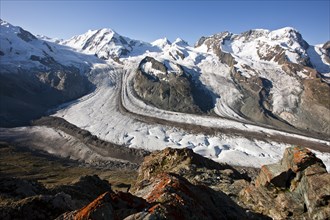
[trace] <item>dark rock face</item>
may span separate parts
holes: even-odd
[[[272,82],[266,78],[255,76],[248,78],[242,75],[234,68],[231,73],[231,76],[234,82],[236,87],[242,92],[243,96],[242,100],[236,104],[236,110],[239,114],[251,119],[256,122],[271,125],[278,127],[285,128],[292,128],[288,123],[272,112],[273,110],[273,103],[271,91],[273,87]]]
[[[104,192],[111,191],[111,187],[109,183],[105,180],[101,180],[98,176],[94,175],[95,176],[84,176],[80,178],[77,182],[70,185],[63,185],[53,189],[52,190],[53,193],[58,193],[63,192],[70,195],[74,198],[75,198],[75,202],[77,207],[80,207],[87,204],[94,199]]]
[[[34,35],[27,31],[21,28],[19,28],[19,31],[21,32],[17,33],[17,36],[21,38],[23,40],[27,42],[34,40],[38,40],[37,39]]]
[[[330,131],[329,122],[330,124],[330,119],[328,116],[330,113],[330,86],[319,77],[315,70],[309,69],[309,74],[313,77],[303,80],[303,84],[304,90],[301,96],[302,101],[300,107],[299,111],[297,111],[297,117],[298,119],[296,123],[292,122],[293,125],[307,129],[311,131],[320,132],[329,135]]]
[[[198,47],[205,43],[206,47],[207,45],[208,51],[212,52],[217,55],[220,61],[221,62],[231,67],[237,63],[232,55],[221,50],[221,44],[224,44],[224,42],[232,37],[232,34],[228,32],[224,32],[222,33],[216,34],[212,36],[208,37],[204,37],[200,38],[195,47]]]
[[[35,119],[43,115],[46,110],[64,102],[78,98],[90,92],[94,87],[87,77],[81,74],[78,69],[59,66],[61,67],[56,67],[50,71],[41,71],[23,70],[18,73],[0,73],[0,97],[1,101],[0,108],[0,126],[5,127],[20,126],[28,124],[30,120]],[[58,66],[52,58],[46,59],[43,58],[41,62],[51,66]],[[31,56],[32,59],[42,59],[40,58]]]
[[[0,218],[5,220],[6,219],[36,219],[55,218],[63,212],[73,208],[73,204],[70,196],[62,192],[57,194],[49,194],[48,190],[38,183],[34,181],[23,180],[14,178],[0,178],[0,197],[2,202],[0,205]]]
[[[328,57],[329,59],[330,55],[330,41],[327,41],[323,46],[322,48],[326,50],[326,54]]]
[[[5,58],[1,60],[0,77],[0,127],[10,127],[28,125],[29,121],[37,118],[43,115],[47,109],[54,107],[62,103],[76,99],[90,92],[94,87],[85,74],[90,71],[89,66],[81,61],[79,68],[74,66],[75,61],[68,65],[63,64],[61,60],[56,60],[57,46],[54,44],[40,40],[29,32],[19,27],[13,27],[16,31],[12,39],[2,36],[5,43],[0,54]],[[68,52],[74,57],[76,56],[74,52]],[[1,23],[11,26],[9,24],[1,20]],[[17,59],[11,59],[11,57],[17,57]]]
[[[228,219],[247,218],[247,215],[244,210],[233,202],[228,196],[223,193],[215,191],[205,186],[195,186],[182,177],[178,175],[166,173],[163,173],[151,179],[148,185],[147,183],[144,188],[136,192],[138,194],[144,194],[144,198],[150,203],[155,205],[148,210],[151,216],[154,216],[161,219],[188,219],[192,218],[199,219]]]
[[[110,184],[106,181],[101,180],[96,176],[84,176],[77,182],[71,185],[65,185],[53,188],[54,189],[47,189],[38,182],[13,178],[0,178],[0,197],[1,201],[0,206],[0,219],[54,219],[65,212],[77,209],[89,203],[100,194],[111,190]]]
[[[150,57],[147,57],[142,60],[137,71],[137,73],[134,79],[134,88],[138,96],[143,100],[159,108],[173,111],[191,113],[198,113],[207,112],[214,107],[214,101],[211,92],[206,89],[198,80],[193,78],[189,73],[188,74],[182,66],[176,66],[180,70],[177,73],[169,72],[166,65]],[[159,72],[157,75],[150,73],[142,67],[147,63],[151,63],[151,68]]]
[[[286,150],[280,163],[263,166],[259,175],[256,179],[254,185],[250,185],[240,192],[239,199],[248,207],[255,211],[269,216],[275,219],[291,218],[294,219],[325,219],[329,218],[330,208],[329,204],[330,192],[329,190],[330,176],[321,160],[316,157],[312,152],[305,148],[296,147],[286,148]]]
[[[55,219],[60,220],[82,220],[95,219],[99,220],[104,219],[104,220],[113,219],[122,219],[140,212],[144,210],[150,206],[144,199],[134,196],[128,193],[119,192],[115,193],[115,192],[110,191],[102,194],[90,203],[79,210],[64,213],[64,214]]]
[[[45,192],[46,190],[42,185],[37,182],[24,180],[16,178],[2,178],[0,179],[0,183],[1,189],[0,187],[0,192],[2,196],[7,197],[25,198],[31,196],[35,196],[41,193],[41,192]]]
[[[7,220],[14,219],[54,219],[60,214],[71,208],[71,204],[72,205],[70,196],[65,194],[58,194],[54,195],[41,195],[29,197],[18,201],[12,202],[8,206],[4,207],[0,207],[0,215],[1,219]]]

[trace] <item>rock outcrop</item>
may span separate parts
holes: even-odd
[[[166,148],[165,150],[156,152],[146,157],[139,171],[139,176],[137,182],[131,189],[132,194],[119,192],[115,193],[111,192],[102,195],[91,203],[78,211],[65,214],[58,219],[87,219],[94,215],[98,215],[102,213],[109,218],[120,219],[189,219],[192,217],[196,219],[240,219],[255,218],[260,217],[252,212],[246,212],[246,210],[238,205],[226,194],[219,189],[222,184],[229,186],[234,182],[239,186],[237,179],[242,180],[243,175],[228,165],[222,165],[194,153],[189,149],[176,149]],[[208,183],[219,188],[213,189],[208,186]],[[125,212],[118,210],[122,210],[125,206]],[[124,215],[124,213],[130,213],[130,215]],[[128,198],[124,201],[123,197]]]
[[[240,207],[223,192],[216,191],[204,185],[194,185],[184,178],[176,174],[166,173],[161,173],[145,182],[143,187],[139,188],[135,193],[136,195],[143,196],[149,203],[154,205],[150,208],[148,210],[151,216],[154,216],[158,219],[231,219],[248,218],[248,215],[243,208]]]
[[[220,190],[220,188],[226,189],[230,192],[230,186],[235,195],[248,184],[247,177],[228,165],[220,164],[196,154],[190,149],[176,149],[166,148],[165,150],[155,152],[145,158],[144,162],[139,170],[139,176],[136,183],[130,190],[132,194],[119,192],[109,192],[101,195],[90,204],[79,210],[63,214],[57,219],[93,219],[93,215],[98,216],[103,214],[106,218],[100,217],[99,219],[113,218],[116,219],[213,219],[237,219],[241,218],[250,219],[266,219],[266,217],[251,212],[247,212],[245,208],[241,207],[229,196]]]
[[[151,57],[145,57],[140,63],[134,81],[134,89],[137,95],[143,100],[159,108],[172,111],[201,114],[203,112],[207,112],[214,107],[214,101],[211,92],[206,89],[197,78],[188,73],[182,66],[175,64],[175,69],[169,70],[165,64]]]
[[[0,178],[0,219],[6,220],[15,219],[53,219],[62,213],[68,210],[75,208],[71,196],[62,192],[52,194],[45,188],[40,184],[38,182],[25,180],[14,178]]]
[[[153,153],[147,157],[140,168],[137,182],[131,191],[137,196],[144,198],[150,204],[148,209],[130,216],[126,219],[148,219],[152,218],[189,219],[193,217],[197,219],[260,219],[270,217],[276,219],[329,219],[329,190],[330,176],[326,171],[324,164],[312,152],[305,148],[291,147],[286,150],[282,160],[276,164],[263,166],[257,178],[251,184],[234,168],[219,164],[195,154],[190,149],[172,149],[168,148],[162,151]],[[212,171],[222,171],[212,178]],[[199,176],[201,171],[205,175]],[[219,182],[215,183],[217,178]]]
[[[197,185],[206,185],[216,190],[221,190],[227,192],[232,191],[234,186],[236,187],[243,186],[248,182],[249,178],[246,174],[242,174],[232,167],[226,164],[222,164],[215,162],[212,160],[199,155],[195,153],[190,149],[186,148],[182,149],[167,148],[161,151],[156,151],[146,157],[139,169],[139,173],[136,184],[132,187],[131,191],[133,192],[144,187],[144,184],[161,173],[173,173],[185,178],[190,182]],[[232,184],[237,181],[238,183]],[[235,190],[239,192],[239,189]]]
[[[117,219],[123,219],[141,212],[152,206],[143,199],[130,194],[131,193],[117,192],[109,191],[102,194],[90,203],[82,208],[78,210],[64,213],[56,219],[59,220],[83,220],[94,219],[98,220]]]
[[[266,219],[330,219],[330,208],[329,204],[330,194],[329,184],[330,176],[321,160],[306,148],[292,147],[286,149],[282,160],[276,164],[266,165],[262,167],[259,174],[252,182],[248,176],[225,164],[220,164],[196,154],[191,149],[175,149],[167,148],[162,151],[155,152],[146,157],[139,170],[139,176],[129,192],[113,191],[109,183],[94,176],[85,176],[75,183],[48,189],[36,182],[11,178],[0,178],[0,219],[37,219],[54,218],[58,220],[121,219],[131,220],[136,219]]]
[[[11,219],[53,219],[65,212],[77,209],[89,203],[100,194],[111,190],[110,184],[96,176],[85,176],[73,184],[56,187],[52,189],[47,189],[38,182],[30,180],[24,180],[16,178],[0,178],[0,219],[8,220]]]
[[[296,147],[286,148],[283,158],[279,163],[262,166],[259,176],[255,180],[255,184],[252,184],[240,192],[239,200],[248,207],[255,211],[271,217],[275,219],[282,219],[286,218],[297,219],[325,219],[330,218],[330,208],[329,204],[330,196],[330,190],[329,186],[330,180],[330,176],[321,160],[316,157],[312,152],[305,148]]]

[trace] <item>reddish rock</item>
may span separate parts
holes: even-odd
[[[249,180],[248,176],[240,173],[232,167],[226,164],[221,164],[197,154],[190,149],[185,148],[183,149],[177,149],[167,148],[161,151],[156,151],[146,157],[139,169],[139,173],[136,184],[130,189],[133,193],[143,187],[147,181],[161,173],[172,173],[177,174],[183,177],[193,184],[206,185],[215,189],[228,192],[231,185],[234,181],[244,179]]]
[[[304,170],[307,167],[317,163],[324,167],[323,163],[320,159],[316,157],[314,153],[312,153],[309,149],[297,146],[293,147],[291,147],[286,149],[283,156],[281,163],[287,170],[291,169],[292,171],[296,173],[296,172]]]
[[[169,219],[190,219],[193,215],[195,219],[234,219],[247,218],[246,211],[232,201],[227,195],[221,192],[217,192],[205,186],[195,185],[192,184],[182,177],[174,174],[162,173],[155,177],[151,178],[149,182],[138,190],[136,193],[143,196],[150,204],[156,204],[147,211],[156,216],[165,216]]]
[[[316,155],[306,148],[296,147],[290,147],[285,150],[282,160],[279,163],[263,166],[255,181],[255,185],[250,185],[240,192],[239,196],[239,200],[249,208],[257,212],[271,217],[275,219],[284,219],[288,218],[299,219],[330,219],[330,176],[321,160],[315,156]]]
[[[267,186],[271,184],[277,187],[287,188],[286,187],[290,188],[292,181],[297,177],[302,175],[298,172],[303,172],[306,168],[314,165],[314,172],[325,173],[326,169],[322,161],[318,158],[309,149],[296,146],[292,147],[286,149],[283,156],[282,160],[278,163],[269,165],[262,166],[260,173],[257,177],[255,181],[256,186]],[[312,172],[309,168],[309,173]]]
[[[95,220],[93,219],[98,220],[105,219],[103,220],[110,219],[114,219],[115,217],[114,211],[111,204],[112,200],[110,194],[111,193],[106,192],[100,196],[92,202],[77,212],[74,217],[75,220],[90,220],[88,219]]]

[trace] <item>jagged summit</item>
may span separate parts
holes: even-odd
[[[188,42],[180,38],[178,38],[171,44],[176,45],[182,47],[184,47],[189,46]]]
[[[130,39],[122,36],[117,33],[111,29],[107,28],[96,30],[90,30],[84,34],[72,37],[71,39],[62,42],[61,44],[74,48],[81,52],[89,54],[94,54],[98,57],[102,59],[106,60],[112,57],[119,57],[127,55],[134,48],[132,47],[138,43]]]
[[[11,25],[11,24],[3,20],[0,20],[0,28],[1,39],[8,35],[8,37],[13,37],[13,35],[18,37],[27,42],[38,39],[34,36],[34,35],[27,31],[26,31],[20,27]],[[5,46],[1,45],[1,49],[2,48]],[[3,41],[2,43],[4,43]]]
[[[154,41],[151,43],[153,46],[157,46],[161,48],[165,48],[164,47],[172,44],[165,36],[164,38],[158,39]]]

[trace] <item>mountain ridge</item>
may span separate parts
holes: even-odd
[[[18,36],[15,31],[10,32],[9,23],[1,20],[1,56],[2,76],[8,78],[8,73],[18,72],[23,76],[25,72],[30,72],[31,78],[35,78],[34,84],[44,84],[60,92],[64,90],[76,95],[68,100],[77,98],[90,91],[72,92],[69,85],[73,80],[66,80],[67,73],[74,71],[76,75],[83,78],[97,88],[99,82],[94,80],[100,76],[91,73],[101,68],[117,68],[129,71],[138,69],[140,62],[149,56],[166,67],[165,77],[161,77],[160,81],[172,80],[171,73],[180,77],[182,70],[191,85],[186,88],[193,88],[184,91],[188,93],[182,97],[195,96],[194,91],[208,91],[197,100],[213,100],[214,104],[209,113],[218,116],[236,120],[249,121],[277,127],[281,129],[294,127],[310,132],[329,133],[327,114],[330,108],[328,104],[329,78],[329,51],[325,45],[311,46],[305,41],[297,30],[288,27],[272,31],[261,29],[250,30],[239,34],[233,34],[229,32],[223,32],[207,37],[201,37],[194,47],[190,46],[183,39],[177,39],[172,43],[165,38],[149,43],[131,39],[123,36],[110,29],[90,30],[84,34],[75,36],[68,40],[58,41],[42,37],[38,38],[18,27],[27,36],[26,41]],[[156,97],[152,91],[151,99],[158,103],[165,99],[172,91],[165,85]],[[149,81],[140,81],[134,90],[145,91],[150,87]],[[165,108],[175,109],[175,103],[183,102],[180,98]],[[177,76],[171,84],[173,89],[177,86],[175,80],[182,79]],[[145,72],[150,75],[156,71],[148,67]],[[7,42],[9,38],[16,39],[12,46]],[[2,109],[4,117],[8,113],[8,109]],[[141,100],[145,101],[142,94],[138,95]],[[60,75],[55,71],[65,71]],[[61,98],[61,103],[69,99]],[[181,109],[187,109],[184,105]]]

